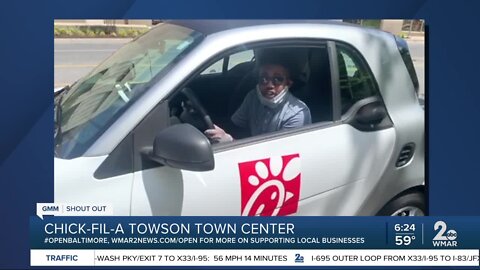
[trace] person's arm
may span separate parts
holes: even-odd
[[[311,115],[309,109],[306,107],[301,110],[285,121],[282,126],[282,129],[289,129],[301,127],[306,125],[311,124]]]

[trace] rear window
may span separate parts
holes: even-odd
[[[414,86],[416,92],[418,93],[419,89],[419,84],[417,76],[414,67],[408,47],[408,46],[407,42],[403,39],[397,36],[395,36],[396,43],[404,63],[407,69]]]

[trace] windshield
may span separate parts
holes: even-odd
[[[202,39],[203,35],[198,32],[181,26],[166,24],[162,24],[124,46],[83,78],[78,81],[69,89],[56,98],[56,110],[55,155],[61,158],[73,158],[81,156],[106,129],[143,93],[147,90],[166,73],[169,67],[173,65]]]

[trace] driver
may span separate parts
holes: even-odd
[[[249,129],[252,136],[282,130],[297,128],[311,123],[311,117],[309,109],[304,103],[295,97],[288,91],[292,84],[289,71],[283,63],[270,59],[269,61],[262,64],[259,70],[258,82],[255,89],[251,90],[246,96],[240,106],[232,116],[231,119],[236,126]],[[214,124],[214,129],[207,129],[204,134],[214,142],[229,142],[235,140],[232,136],[219,127]]]

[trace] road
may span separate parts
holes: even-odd
[[[104,59],[113,53],[131,39],[55,39],[54,44],[54,65],[55,87],[60,87],[66,85],[71,84],[80,78],[84,76]],[[420,93],[424,94],[424,75],[425,71],[424,64],[424,59],[425,50],[423,41],[408,41],[408,43],[420,86]]]
[[[58,87],[71,84],[85,75],[106,58],[121,47],[124,44],[130,40],[128,39],[55,39],[54,44],[54,75],[55,87]]]

